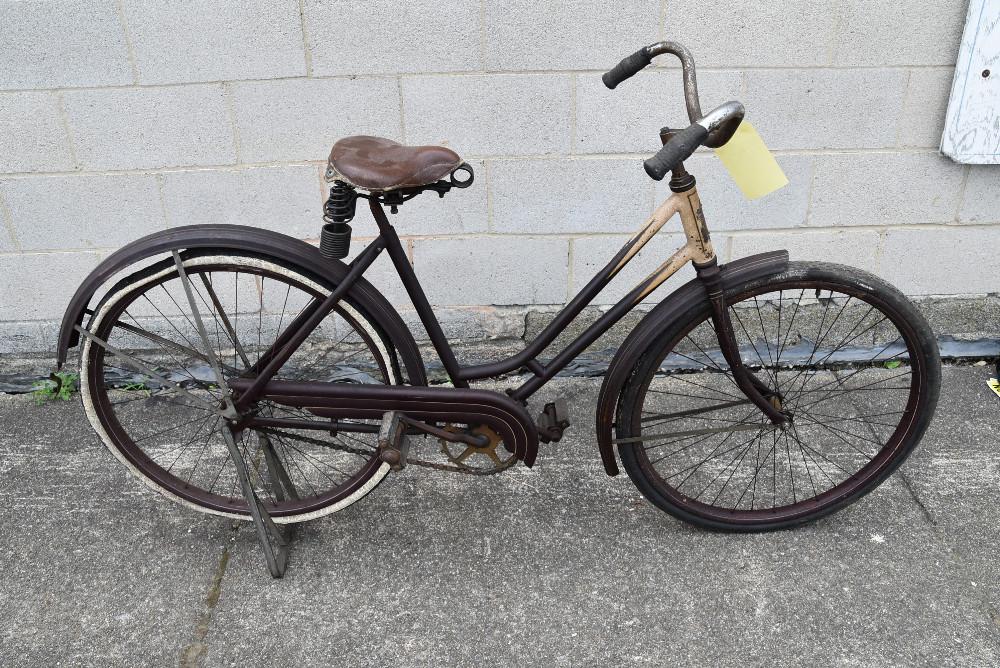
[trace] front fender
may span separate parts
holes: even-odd
[[[334,285],[338,284],[348,272],[348,267],[342,262],[323,257],[317,248],[305,242],[274,231],[241,225],[212,224],[177,227],[151,234],[128,244],[109,256],[96,267],[77,289],[62,319],[57,346],[57,365],[61,367],[65,363],[69,349],[79,344],[79,335],[73,327],[82,323],[88,306],[97,290],[118,272],[137,262],[173,250],[208,249],[249,251],[282,260]],[[377,289],[362,277],[351,290],[351,296],[370,310],[373,318],[399,352],[411,385],[426,385],[426,376],[417,346],[410,332],[396,311]]]
[[[612,431],[616,416],[621,392],[638,358],[667,325],[707,298],[706,291],[700,279],[695,278],[676,290],[649,312],[624,341],[612,360],[605,374],[598,400],[596,418],[598,445],[603,465],[608,475],[617,475],[619,470],[612,442]],[[779,273],[787,268],[789,255],[786,249],[749,256],[719,267],[724,290],[746,281]]]

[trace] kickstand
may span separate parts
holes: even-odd
[[[230,429],[223,427],[222,432],[235,467],[242,491],[250,510],[269,573],[274,578],[282,578],[287,566],[289,548],[295,534],[295,525],[291,524],[283,528],[278,526],[264,507],[252,485],[248,467]],[[280,489],[280,482],[275,489]]]

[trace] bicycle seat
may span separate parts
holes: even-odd
[[[385,138],[370,136],[351,136],[339,140],[334,145],[328,159],[327,180],[338,179],[358,188],[373,191],[388,191],[403,188],[428,185],[448,175],[463,163],[462,158],[452,150],[438,146],[407,146]]]

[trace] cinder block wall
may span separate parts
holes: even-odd
[[[503,316],[565,301],[645,218],[668,190],[645,177],[640,161],[656,150],[659,126],[686,124],[677,62],[661,57],[656,67],[610,92],[599,82],[600,73],[640,46],[665,37],[684,42],[695,54],[704,107],[739,98],[791,179],[788,188],[765,199],[747,204],[709,152],[690,160],[722,259],[785,246],[795,257],[842,261],[873,270],[915,295],[996,293],[1000,232],[1000,170],[957,165],[936,153],[967,3],[956,0],[804,0],[800,2],[677,0],[619,0],[608,2],[329,0],[158,1],[128,0],[41,0],[0,4],[0,352],[26,352],[51,347],[55,324],[79,280],[106,254],[134,238],[173,225],[225,222],[258,225],[308,239],[317,236],[324,196],[323,163],[332,141],[348,133],[378,134],[410,143],[447,143],[478,170],[474,187],[439,200],[429,194],[403,207],[396,221],[416,268],[447,323],[459,335],[519,333]],[[641,273],[680,240],[676,234],[653,243],[632,275]],[[382,262],[374,279],[405,307],[403,292]],[[363,210],[354,225],[356,239],[372,235],[373,225]],[[629,287],[620,280],[602,301],[611,301]]]

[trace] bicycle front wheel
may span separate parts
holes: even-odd
[[[707,528],[737,531],[758,531],[791,527],[837,511],[875,488],[903,462],[920,439],[932,417],[940,386],[940,360],[932,330],[912,304],[897,290],[876,277],[856,269],[825,263],[791,263],[784,273],[747,282],[727,290],[727,305],[743,363],[776,394],[771,401],[790,418],[786,426],[774,426],[739,390],[718,345],[707,302],[667,328],[638,361],[622,393],[616,423],[616,440],[624,468],[643,494],[658,507],[682,519]]]

